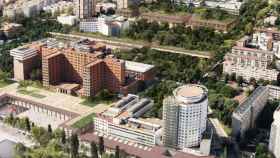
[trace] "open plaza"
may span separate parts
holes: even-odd
[[[0,115],[2,119],[12,113],[18,117],[21,118],[27,117],[38,126],[46,127],[50,124],[53,128],[69,126],[77,121],[83,117],[95,112],[103,111],[102,109],[106,107],[105,105],[98,105],[93,108],[80,104],[85,100],[81,98],[59,93],[52,92],[47,90],[33,87],[26,87],[24,92],[22,92],[22,88],[19,88],[19,83],[15,83],[0,89]]]

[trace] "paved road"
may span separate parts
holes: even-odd
[[[145,46],[144,44],[131,43],[118,40],[110,39],[108,39],[92,35],[90,36],[83,35],[67,34],[57,33],[53,32],[49,32],[51,35],[56,36],[63,38],[71,39],[76,38],[86,38],[88,39],[97,41],[102,42],[109,45],[115,46],[121,48],[141,48]],[[196,57],[203,58],[207,58],[207,59],[211,58],[210,53],[211,52],[202,52],[198,51],[186,50],[174,47],[160,46],[156,46],[151,44],[150,48],[156,50],[164,52],[169,52],[171,53],[182,54]]]

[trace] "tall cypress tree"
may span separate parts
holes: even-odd
[[[99,151],[101,155],[105,152],[104,142],[104,138],[103,137],[99,137]]]
[[[65,130],[63,128],[61,135],[61,142],[62,144],[66,144],[66,137]]]
[[[71,154],[71,157],[74,158],[78,158],[79,154],[79,142],[77,134],[72,134],[71,139],[71,145],[70,143],[71,147],[71,152],[70,150]]]
[[[25,126],[27,131],[29,132],[31,130],[31,126],[30,123],[29,118],[26,118],[25,121]]]
[[[52,133],[52,128],[50,124],[48,126],[48,133],[52,134],[50,133]]]
[[[116,146],[115,153],[115,158],[120,158],[120,151],[119,146]]]
[[[97,144],[96,146],[95,142],[91,142],[90,147],[91,145],[91,158],[98,158],[98,153]]]

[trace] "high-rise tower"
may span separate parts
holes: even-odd
[[[76,16],[81,19],[83,19],[92,18],[96,13],[96,0],[75,0],[75,8],[76,6],[75,10]]]
[[[164,99],[163,104],[163,115],[164,125],[163,142],[165,146],[181,149],[184,149],[189,147],[198,146],[202,138],[202,134],[206,129],[207,115],[208,99],[207,95],[208,91],[206,87],[199,85],[190,84],[179,87],[173,91],[173,96],[170,96]]]

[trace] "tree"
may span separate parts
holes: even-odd
[[[70,146],[71,144],[71,152],[70,150],[71,156],[73,158],[78,158],[79,154],[79,142],[77,134],[72,134],[70,141],[71,142]]]
[[[273,155],[270,153],[269,152],[266,146],[262,144],[258,144],[256,148],[256,151],[255,158],[273,158]]]
[[[242,84],[244,81],[242,76],[238,76],[236,81],[238,81],[236,82],[240,85],[242,85]]]
[[[120,158],[120,151],[119,146],[116,146],[115,153],[115,158]]]
[[[228,87],[227,85],[223,87],[220,91],[221,95],[222,94],[226,97],[233,98],[237,93],[237,91],[233,88],[229,86]]]
[[[101,155],[105,152],[104,139],[103,137],[99,137],[99,152]]]
[[[28,132],[32,131],[31,130],[31,126],[30,123],[29,118],[25,118],[25,127]]]
[[[66,136],[64,128],[62,131],[61,138],[61,142],[62,144],[66,144]]]
[[[33,127],[31,130],[32,137],[37,141],[40,145],[45,146],[49,143],[50,139],[51,139],[49,133],[42,127]]]
[[[224,77],[224,82],[227,83],[228,83],[228,82],[230,78],[230,76],[227,72]]]
[[[24,158],[25,157],[24,154],[26,151],[27,150],[25,146],[21,143],[17,143],[14,148],[14,153],[16,157],[20,158]]]
[[[257,83],[256,79],[252,77],[251,76],[249,83],[255,87],[256,87]]]
[[[236,81],[236,73],[232,73],[230,76],[230,80],[232,81]]]
[[[96,146],[95,142],[91,142],[90,147],[91,145],[91,158],[98,158],[98,153],[97,144]]]
[[[248,23],[245,27],[245,33],[248,35],[252,34],[253,30],[253,24],[252,23]]]
[[[48,126],[48,133],[51,134],[52,134],[52,128],[50,124]]]

